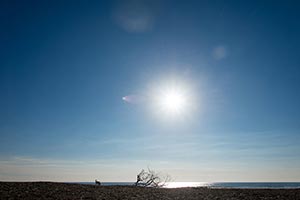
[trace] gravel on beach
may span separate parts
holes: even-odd
[[[300,200],[300,189],[226,189],[218,188],[220,189],[203,187],[195,188],[146,188],[130,186],[104,186],[88,185],[64,183],[48,182],[0,182],[0,200],[7,200],[20,199],[24,200],[45,199],[80,200],[147,200],[145,199],[154,200],[202,200]]]

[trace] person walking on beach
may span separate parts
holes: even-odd
[[[137,175],[137,180],[135,184],[137,186],[140,181],[142,181],[141,176],[140,178],[140,174]]]
[[[101,182],[99,180],[95,179],[95,184],[97,185],[101,185]]]

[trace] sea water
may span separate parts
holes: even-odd
[[[165,185],[166,188],[173,188],[192,187],[200,187],[221,188],[300,188],[300,182],[170,182]],[[134,182],[102,182],[102,185],[107,186],[119,185],[120,186],[127,186],[134,185]],[[96,184],[93,182],[78,182],[76,183],[85,184]]]

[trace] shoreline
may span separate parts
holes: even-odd
[[[172,183],[176,183],[175,186],[168,187],[170,186],[168,184],[161,188],[168,188],[172,189],[179,188],[201,188],[222,189],[300,189],[300,182],[207,182],[203,183],[202,181],[200,185],[196,184],[201,182],[169,182],[173,185]],[[95,182],[66,182],[58,181],[60,182],[54,181],[0,181],[0,183],[60,183],[69,184],[90,185],[95,185]],[[101,182],[102,186],[134,186],[134,182]],[[270,185],[275,184],[275,186],[249,186],[249,185],[253,184]],[[289,184],[295,184],[298,186],[286,186]],[[280,184],[285,186],[282,186],[276,186],[276,184]],[[242,185],[240,184],[247,184],[248,186]],[[185,183],[191,183],[190,185]]]

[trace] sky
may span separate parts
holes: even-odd
[[[149,167],[171,176],[173,181],[300,181],[300,21],[300,4],[296,1],[222,1],[178,1],[174,0],[150,1],[139,0],[109,1],[34,1],[6,1],[0,2],[0,181],[92,181],[96,179],[103,181],[135,181],[136,175],[141,169]],[[166,101],[170,90],[182,99],[172,98]],[[182,104],[170,108],[174,101]]]

